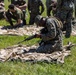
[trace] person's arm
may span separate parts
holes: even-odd
[[[15,15],[17,15],[17,23],[13,25],[16,25],[14,26],[21,24],[22,22],[22,16],[21,12],[19,12]]]
[[[53,23],[48,22],[50,23],[47,23],[47,28],[48,32],[44,34],[41,34],[41,39],[44,41],[48,41],[54,39],[56,36],[56,28],[54,24],[53,25],[54,21]],[[50,20],[49,19],[49,21],[50,21]]]
[[[22,23],[22,20],[20,19],[18,19],[18,22],[13,26],[16,26]]]

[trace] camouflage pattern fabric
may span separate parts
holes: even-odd
[[[73,13],[74,7],[74,3],[70,0],[58,0],[57,11],[57,15],[56,16],[63,22],[65,29],[66,33],[65,37],[68,38],[70,37],[72,30],[72,22],[71,24],[72,20]]]
[[[40,45],[36,51],[42,53],[46,53],[51,52],[55,50],[62,50],[63,48],[62,34],[62,32],[60,28],[59,26],[58,28],[59,24],[58,20],[55,19],[57,18],[48,18],[46,21],[46,27],[44,27],[48,30],[46,32],[42,33],[41,32],[41,37],[42,41],[41,41]]]
[[[42,14],[44,10],[44,6],[42,0],[28,0],[28,8],[30,15],[30,19],[29,23],[30,25],[34,24],[35,17],[40,14]],[[41,7],[41,12],[39,8]]]
[[[13,26],[13,21],[12,21],[12,18],[15,19],[16,21],[18,21],[18,19],[20,19],[23,20],[23,14],[22,11],[19,8],[15,7],[15,12],[12,12],[10,13],[10,11],[9,10],[6,12],[6,17],[7,17],[8,21],[12,27]],[[12,14],[11,14],[12,13]]]
[[[71,50],[66,49],[65,47],[69,47],[70,46],[65,45],[67,46],[64,46],[64,50],[62,51],[56,51],[52,53],[48,54],[44,53],[36,53],[35,50],[37,47],[38,46],[34,45],[30,47],[31,46],[21,45],[15,45],[7,48],[1,49],[0,50],[0,62],[13,61],[11,60],[15,61],[28,62],[26,61],[31,62],[35,62],[33,63],[40,62],[53,63],[63,63],[61,64],[66,63],[64,61],[65,57],[71,55]],[[30,50],[31,49],[35,52],[26,52]]]
[[[51,4],[51,0],[46,0],[46,7],[47,11],[46,9],[47,13],[47,16],[49,16],[49,12],[48,11],[49,7]]]
[[[17,6],[19,8],[20,6],[24,6],[22,9],[21,7],[20,9],[22,10],[23,14],[23,24],[26,25],[26,19],[25,21],[26,13],[26,7],[23,5],[27,4],[26,3],[26,0],[18,0],[15,2],[15,6]]]
[[[56,10],[57,0],[46,0],[46,4],[47,12],[47,16],[51,16],[50,12],[52,11],[53,16],[56,12]]]

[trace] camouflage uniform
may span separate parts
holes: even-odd
[[[6,15],[7,19],[11,26],[17,27],[13,25],[13,23],[12,19],[16,20],[18,23],[18,19],[24,20],[23,19],[23,14],[21,10],[19,8],[15,7],[15,12],[10,12],[9,9],[6,13]],[[23,26],[23,23],[22,23],[16,26],[20,27],[18,26]]]
[[[3,15],[5,11],[5,9],[4,5],[5,7],[4,0],[0,0],[0,19],[4,18],[4,16]]]
[[[26,5],[26,0],[16,0],[15,5],[16,6],[22,10],[24,18],[23,19],[23,24],[26,25],[26,19],[25,21],[26,12],[26,8],[25,3]],[[24,8],[20,8],[22,5]],[[23,5],[24,5],[25,6],[23,6]]]
[[[30,25],[34,24],[35,17],[40,14],[41,15],[42,14],[44,10],[44,6],[42,1],[40,0],[28,0],[28,8],[30,15],[30,19],[29,23]],[[39,7],[41,6],[41,12],[39,8]]]
[[[58,20],[55,18],[47,18],[45,21],[44,29],[42,30],[41,31],[41,37],[40,38],[42,39],[40,45],[37,49],[36,52],[45,53],[52,52],[58,50],[62,50],[63,48],[62,35],[62,31],[59,26]],[[40,21],[40,23],[41,23],[41,22]],[[36,22],[36,24],[37,24],[37,23]]]
[[[46,4],[47,12],[47,16],[51,16],[50,12],[52,11],[53,15],[57,12],[56,11],[57,0],[46,0]]]
[[[57,17],[63,22],[64,26],[64,28],[66,31],[65,37],[67,38],[70,37],[72,29],[72,18],[73,14],[74,6],[73,2],[70,0],[58,0],[57,10],[57,14],[56,17]]]

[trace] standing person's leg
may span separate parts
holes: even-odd
[[[72,28],[72,18],[73,12],[71,11],[67,13],[66,26],[66,32],[65,37],[68,38],[71,36]]]
[[[72,28],[72,24],[71,19],[70,21],[66,23],[66,32],[65,37],[68,38],[71,36]]]
[[[36,14],[30,14],[30,17],[29,24],[32,25],[34,24],[34,19],[35,21]]]
[[[25,17],[26,13],[26,10],[23,10],[23,24],[26,25],[26,21]]]
[[[8,10],[5,14],[8,22],[9,22],[11,26],[13,26],[12,17],[12,16]]]
[[[47,13],[46,11],[48,17],[49,15],[50,17],[50,12],[48,8],[47,9]]]

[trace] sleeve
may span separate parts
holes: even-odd
[[[52,23],[48,22],[46,24],[48,32],[45,34],[41,34],[41,36],[42,40],[46,42],[47,41],[54,39],[56,36],[56,28],[54,24],[55,23],[50,22]]]

